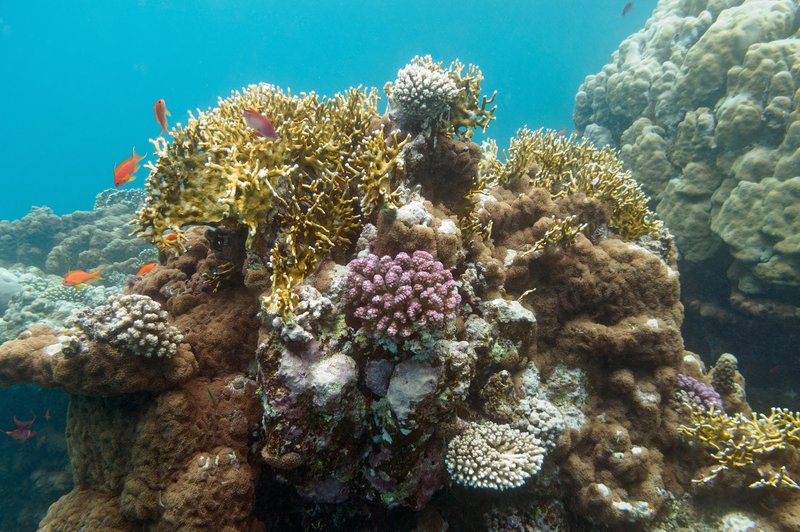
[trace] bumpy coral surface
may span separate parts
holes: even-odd
[[[502,490],[521,486],[529,477],[537,473],[541,467],[545,450],[540,440],[533,435],[505,426],[489,422],[469,424],[464,431],[449,442],[446,463],[451,477],[456,483],[471,487],[498,489]]]
[[[69,318],[68,324],[76,330],[78,338],[64,341],[66,354],[79,354],[81,350],[80,343],[89,341],[104,342],[128,354],[147,357],[171,357],[177,352],[178,346],[183,340],[183,335],[170,324],[167,312],[162,309],[159,303],[146,296],[140,295],[122,295],[109,298],[108,304],[78,312]]]
[[[423,132],[428,136],[432,135],[457,136],[461,140],[469,140],[474,134],[474,129],[480,127],[484,132],[493,119],[496,106],[489,108],[495,99],[496,93],[489,97],[481,94],[482,71],[477,67],[469,64],[466,75],[462,73],[465,67],[459,60],[453,61],[446,70],[441,62],[434,62],[431,56],[418,56],[398,72],[397,80],[393,83],[387,83],[384,89],[389,98],[389,115],[398,127],[413,133]]]
[[[703,382],[693,377],[678,373],[676,382],[679,389],[680,399],[695,408],[706,410],[714,408],[720,411],[723,407],[722,399],[719,394],[714,388]]]
[[[796,153],[800,131],[796,112],[800,41],[797,34],[798,4],[791,0],[740,0],[729,2],[682,0],[661,0],[644,29],[626,39],[599,74],[588,76],[576,96],[574,116],[578,130],[595,140],[620,146],[627,165],[658,203],[657,210],[672,231],[685,259],[703,269],[713,268],[716,276],[728,275],[733,288],[748,297],[774,299],[796,305],[800,288],[800,219],[797,208],[800,191],[800,169]],[[759,312],[758,305],[738,305],[741,310]]]
[[[461,300],[450,271],[446,269],[426,251],[416,251],[411,256],[402,252],[395,257],[370,255],[355,259],[348,264],[348,273],[344,285],[344,301],[353,308],[353,315],[375,334],[393,337],[410,337],[416,329],[441,329],[447,320],[452,319]]]

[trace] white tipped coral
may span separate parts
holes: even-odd
[[[391,85],[390,106],[392,117],[407,127],[428,129],[434,127],[437,122],[446,120],[452,102],[458,95],[459,89],[449,73],[443,70],[431,68],[424,64],[413,62],[398,70],[398,76],[395,82]]]
[[[159,303],[144,295],[116,295],[110,297],[107,305],[102,305],[93,309],[86,309],[71,315],[68,324],[75,330],[76,336],[70,337],[64,343],[65,354],[69,355],[83,352],[87,341],[103,342],[129,354],[148,357],[171,357],[176,353],[178,346],[183,340],[183,335],[174,327],[169,324],[169,317]]]
[[[448,471],[453,481],[458,484],[469,487],[501,490],[519,487],[539,471],[542,465],[545,450],[540,440],[530,433],[523,432],[506,425],[501,425],[491,422],[469,423],[469,427],[449,442],[445,460]]]

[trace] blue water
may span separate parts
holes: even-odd
[[[152,152],[148,139],[160,134],[151,107],[158,98],[164,98],[172,114],[171,123],[185,121],[187,111],[214,105],[218,97],[253,82],[266,81],[297,92],[312,91],[329,95],[358,84],[381,88],[416,54],[429,54],[446,63],[456,58],[480,66],[485,74],[484,91],[498,90],[496,120],[486,133],[504,145],[516,129],[526,124],[532,127],[570,128],[574,94],[585,75],[599,71],[622,40],[642,26],[657,0],[638,0],[632,13],[620,17],[623,0],[431,1],[297,1],[287,2],[206,0],[191,2],[138,0],[106,2],[68,1],[4,2],[0,9],[0,86],[3,116],[0,132],[0,177],[4,186],[0,219],[15,219],[25,214],[32,205],[47,205],[60,214],[91,207],[96,193],[112,185],[112,169],[136,147],[139,153]],[[142,186],[147,171],[142,169],[130,187]]]

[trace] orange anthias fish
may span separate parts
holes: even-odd
[[[69,271],[64,278],[63,285],[68,286],[73,286],[80,289],[83,285],[90,284],[102,279],[100,276],[100,271],[99,269],[92,272],[86,272],[81,270],[73,271]]]
[[[257,111],[250,109],[243,110],[243,114],[246,124],[256,132],[260,136],[272,139],[277,139],[277,133],[272,124],[271,120]]]
[[[153,262],[153,263],[144,264],[137,272],[135,276],[139,277],[143,276],[148,273],[155,268],[158,264],[157,262]]]
[[[2,432],[18,442],[21,443],[29,440],[36,436],[36,432],[29,429],[35,421],[36,417],[35,415],[31,420],[22,422],[15,417],[13,419],[15,429],[11,431],[2,431]]]
[[[561,128],[563,129],[558,130],[556,134],[557,137],[560,137],[565,135],[567,131],[567,129],[565,128]]]
[[[114,172],[114,183],[115,187],[120,187],[129,182],[133,181],[135,178],[134,174],[139,168],[138,162],[143,159],[146,155],[139,156],[135,153],[135,147],[132,151],[132,156],[115,167]]]
[[[158,99],[154,105],[155,116],[157,121],[161,127],[161,133],[167,133],[168,127],[166,116],[171,116],[171,114],[166,107],[165,100],[162,98]]]
[[[623,8],[621,15],[621,16],[625,16],[625,15],[633,10],[634,6],[634,2],[632,1],[628,1]]]

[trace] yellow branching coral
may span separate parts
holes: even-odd
[[[773,408],[769,416],[762,414],[753,414],[749,417],[742,414],[731,416],[713,408],[705,410],[695,406],[687,406],[690,424],[678,426],[680,432],[693,440],[702,444],[708,449],[716,463],[707,475],[693,482],[703,484],[711,482],[723,473],[735,471],[745,474],[746,478],[753,480],[748,486],[752,488],[769,487],[798,490],[800,486],[789,474],[798,474],[798,453],[800,449],[800,414],[784,409]]]
[[[219,100],[217,108],[191,115],[185,127],[179,125],[172,130],[173,142],[160,138],[154,141],[158,160],[147,167],[151,169],[146,184],[148,199],[139,214],[137,233],[141,233],[158,246],[170,245],[166,235],[192,224],[219,224],[248,229],[247,250],[264,259],[272,270],[272,289],[263,302],[268,311],[289,312],[295,299],[292,289],[317,267],[320,259],[333,248],[348,245],[358,232],[365,217],[381,205],[397,203],[399,152],[406,140],[371,128],[371,123],[377,116],[377,91],[355,88],[328,100],[313,93],[294,96],[268,84],[258,84],[233,93],[229,98]],[[278,134],[276,140],[258,136],[244,123],[243,110],[251,109],[270,117]]]
[[[408,75],[399,78],[395,84],[387,83],[384,88],[387,95],[394,98],[404,110],[406,114],[415,115],[434,113],[438,119],[440,104],[444,106],[446,113],[445,119],[440,121],[441,132],[451,137],[456,136],[463,141],[469,140],[474,134],[474,129],[479,127],[484,132],[493,119],[496,106],[492,106],[496,96],[496,92],[489,96],[481,95],[482,72],[476,65],[466,66],[456,59],[445,69],[442,62],[434,62],[430,55],[414,57],[406,68],[399,73]]]
[[[494,184],[503,185],[527,175],[533,187],[547,188],[555,196],[581,193],[607,203],[612,209],[610,225],[623,239],[634,239],[647,235],[656,235],[662,225],[647,207],[647,198],[630,174],[622,168],[622,163],[615,151],[609,147],[599,150],[586,140],[579,140],[576,136],[563,137],[552,131],[539,130],[535,132],[523,127],[511,141],[509,149],[503,153],[504,162],[499,161],[497,145],[492,141],[484,143],[484,157],[479,171],[486,176],[483,181],[488,185]]]

